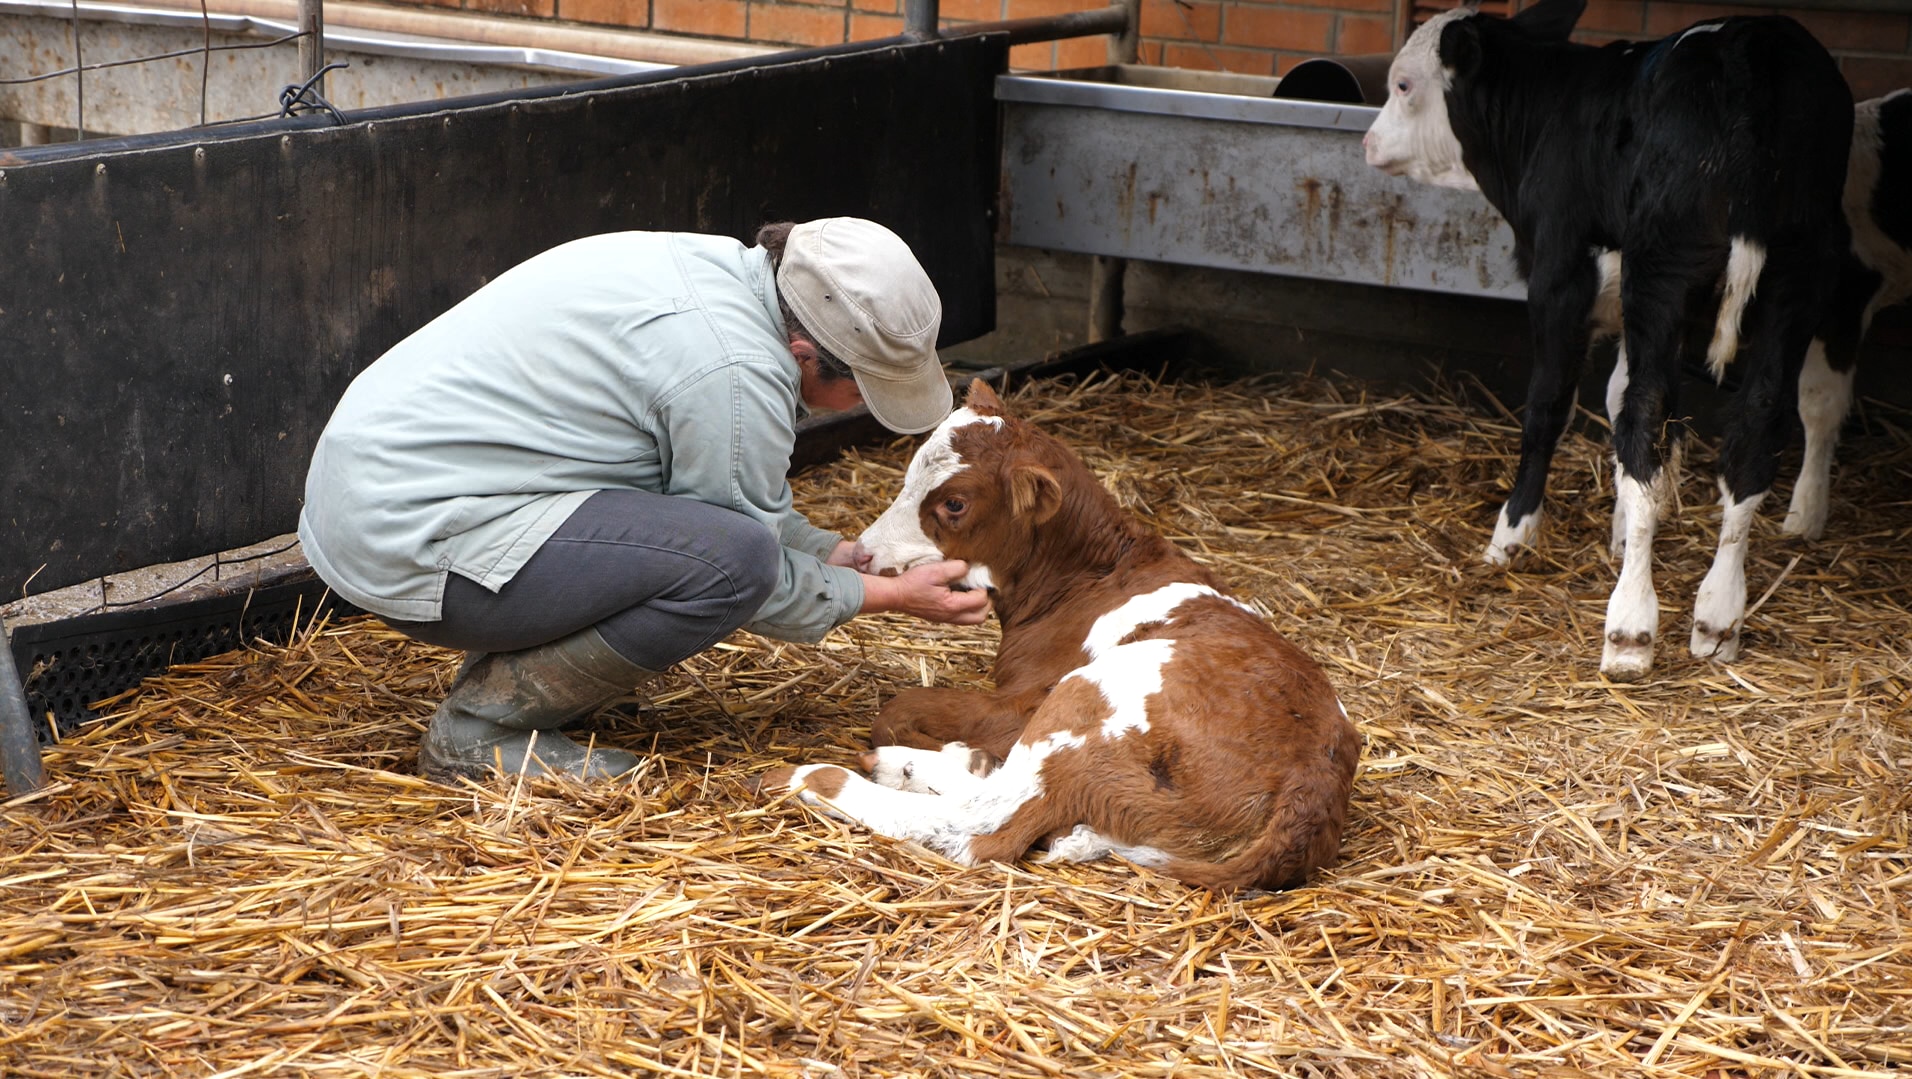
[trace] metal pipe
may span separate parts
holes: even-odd
[[[905,0],[905,36],[919,39],[936,38],[939,34],[939,0]]]
[[[1119,7],[1123,12],[1125,24],[1121,31],[1113,33],[1108,45],[1108,57],[1110,62],[1116,64],[1133,64],[1139,62],[1139,32],[1141,0],[1117,0],[1114,6]]]
[[[1126,259],[1113,256],[1095,255],[1091,264],[1087,338],[1091,344],[1122,337],[1125,315],[1125,280],[1128,263]],[[1111,64],[1135,64],[1139,58],[1140,0],[1122,0],[1118,5],[1125,15],[1126,25],[1122,32],[1110,34],[1106,57]]]
[[[7,792],[16,797],[39,789],[44,782],[39,743],[5,629],[4,621],[0,619],[0,769],[3,773]]]
[[[456,97],[351,110],[347,118],[352,122],[384,121],[463,108],[478,108],[498,104],[514,104],[590,92],[672,81],[687,78],[735,74],[761,67],[807,62],[892,48],[926,47],[929,43],[900,34],[895,37],[773,52],[716,62],[644,71],[597,79],[495,91]],[[1011,45],[1120,32],[1126,24],[1123,8],[1112,7],[1099,11],[960,25],[939,36],[946,38],[1004,34]],[[80,149],[67,142],[55,147],[0,150],[0,163],[20,165],[58,161],[129,149],[154,149],[202,142],[208,135],[201,129],[119,136]],[[222,127],[223,137],[237,138],[265,132],[278,133],[308,127],[333,126],[330,116],[308,115],[235,123]]]
[[[1129,24],[1128,13],[1120,4],[1103,9],[984,23],[959,24],[941,31],[944,38],[1006,33],[1012,45],[1023,44],[1099,34],[1122,34]]]
[[[335,43],[341,30],[362,29],[444,41],[569,52],[649,63],[687,65],[767,55],[781,50],[773,47],[668,36],[581,25],[548,25],[523,19],[500,20],[456,11],[407,9],[342,0],[328,0],[325,17]],[[299,0],[213,0],[215,22],[222,15],[249,16],[279,23],[297,24]],[[187,11],[198,21],[200,0],[141,0],[143,7]],[[1,13],[18,0],[0,0]],[[89,17],[106,18],[106,13],[88,12]]]
[[[298,18],[299,42],[299,61],[301,73],[301,82],[314,79],[324,66],[324,37],[322,0],[299,0]],[[323,77],[311,83],[314,92],[323,98]]]

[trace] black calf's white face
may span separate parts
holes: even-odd
[[[1389,73],[1389,99],[1363,139],[1367,163],[1387,173],[1438,186],[1477,191],[1479,185],[1463,163],[1460,143],[1454,134],[1447,111],[1446,95],[1454,74],[1443,65],[1438,52],[1444,27],[1460,19],[1475,17],[1473,9],[1459,8],[1438,15],[1416,30],[1393,60]]]

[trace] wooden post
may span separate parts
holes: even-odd
[[[319,73],[325,64],[322,4],[322,0],[299,0],[298,18],[299,44],[300,82],[309,80]],[[323,97],[323,79],[312,85],[314,92]]]

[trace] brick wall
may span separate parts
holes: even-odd
[[[1141,61],[1165,66],[1277,75],[1310,56],[1391,52],[1415,15],[1450,5],[1445,0],[1142,0]],[[903,29],[902,0],[417,0],[409,6],[435,7],[790,46],[829,44],[891,35]],[[1783,11],[1803,21],[1838,57],[1858,97],[1865,98],[1912,83],[1912,13],[1843,12],[1649,0],[1590,0],[1579,37],[1590,42],[1660,36],[1713,15]],[[939,8],[945,25],[1056,14],[1105,7],[1108,0],[943,0]],[[1038,70],[1090,66],[1104,62],[1107,44],[1100,37],[1017,46],[1010,60],[1015,67]]]
[[[1669,2],[1657,0],[1589,0],[1588,10],[1580,21],[1578,38],[1596,44],[1614,40],[1662,37],[1700,20],[1728,15],[1783,13],[1799,20],[1837,57],[1857,99],[1871,98],[1896,88],[1912,86],[1912,3],[1897,13],[1807,10],[1777,7]]]

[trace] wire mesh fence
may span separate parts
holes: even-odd
[[[14,140],[22,144],[80,140],[107,132],[88,122],[87,95],[89,76],[138,66],[198,60],[196,126],[232,124],[320,109],[336,112],[323,98],[323,74],[341,64],[323,64],[323,24],[321,0],[300,0],[297,26],[246,19],[237,24],[215,17],[204,0],[200,0],[197,15],[201,41],[191,47],[89,60],[85,24],[124,11],[116,7],[69,0],[64,6],[67,35],[64,62],[54,69],[18,74],[0,71],[0,92],[63,80],[70,89],[70,124],[48,122],[50,106],[39,109],[39,120],[15,120],[10,123]],[[276,105],[264,111],[213,117],[208,105],[215,55],[296,49],[300,82],[251,88],[245,98]],[[21,50],[31,55],[59,54],[51,42],[37,41],[41,48]],[[41,5],[41,14],[50,15],[57,5]]]

